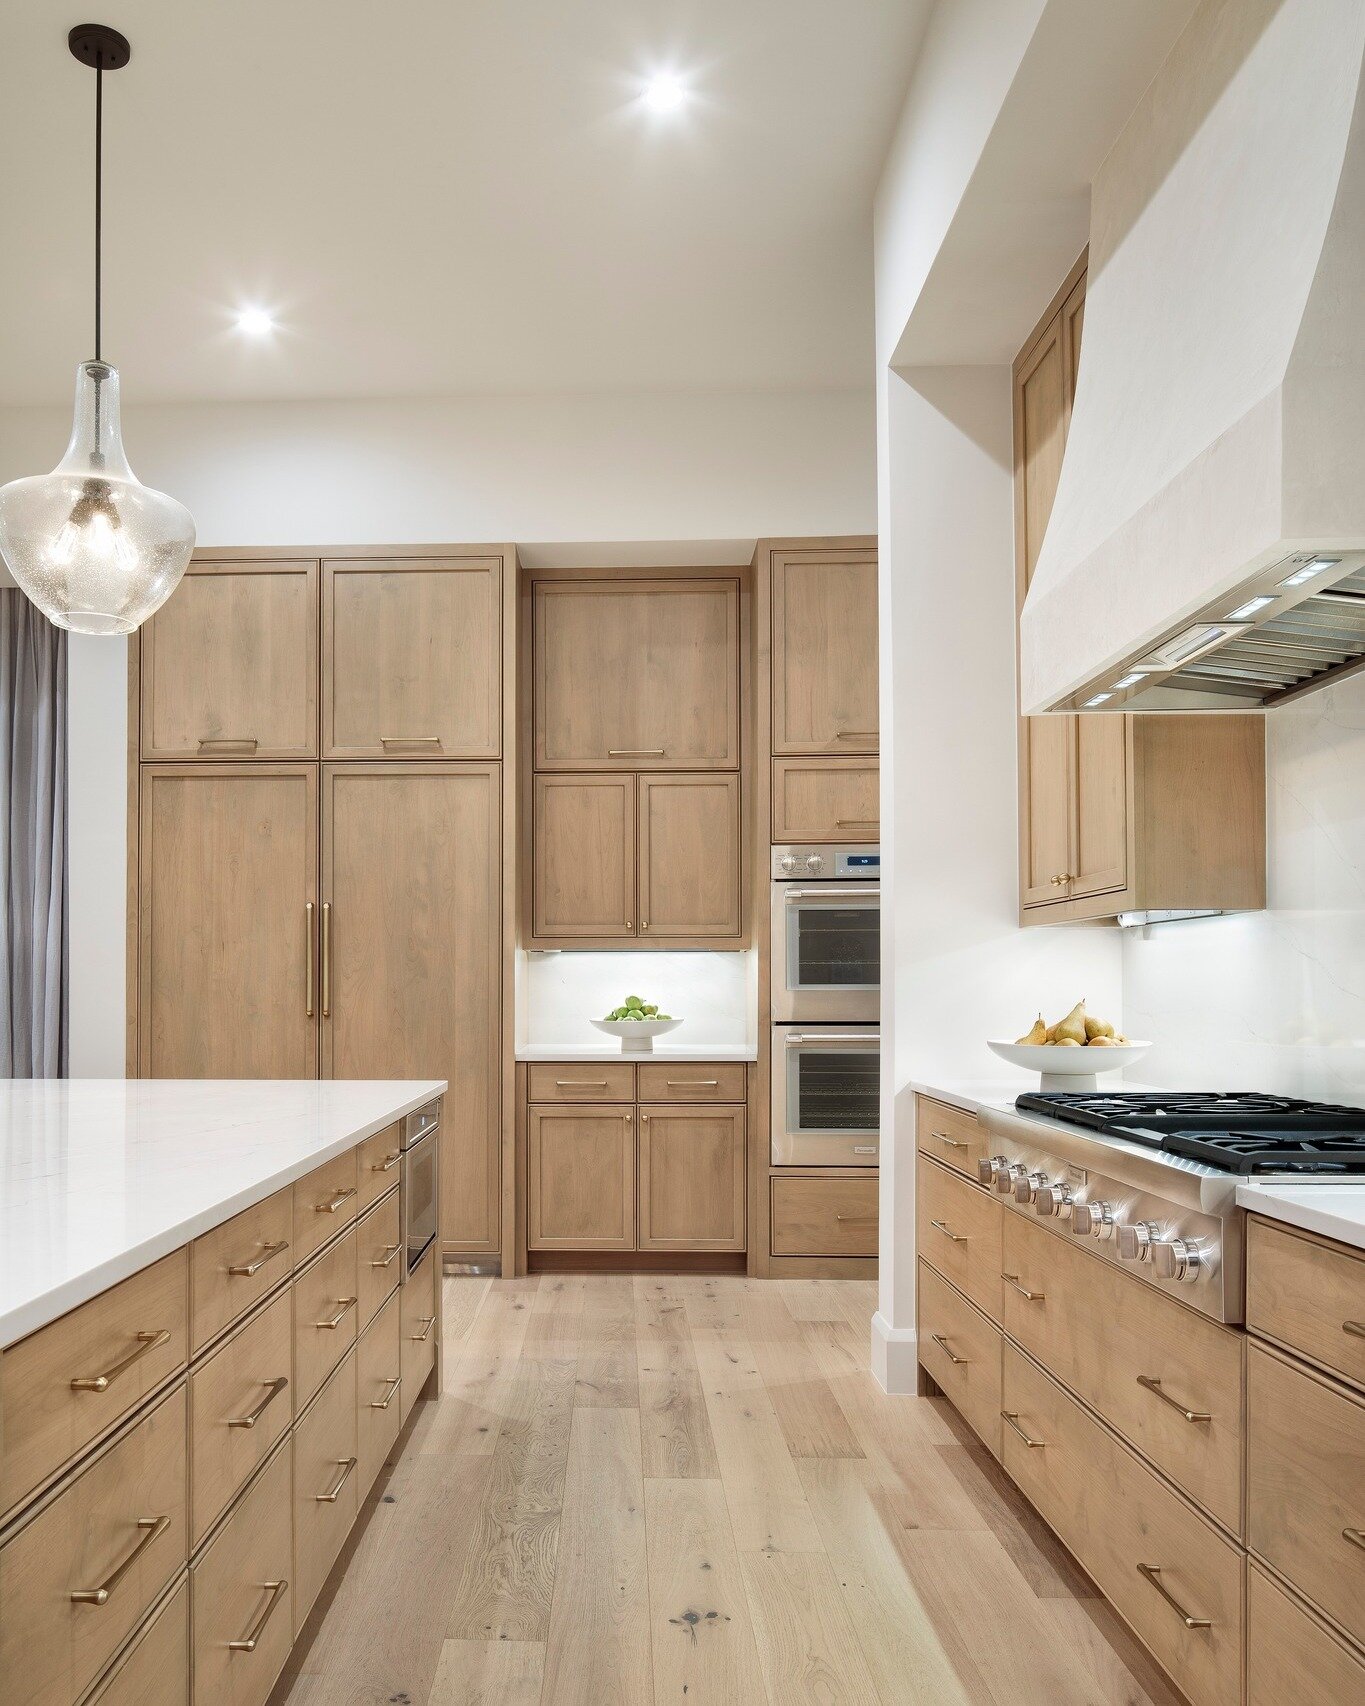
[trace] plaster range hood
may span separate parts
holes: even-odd
[[[1205,0],[1140,103],[1092,186],[1092,231],[1081,364],[1060,483],[1021,619],[1021,706],[1024,711],[1238,711],[1267,708],[1365,665],[1365,7],[1359,0]]]

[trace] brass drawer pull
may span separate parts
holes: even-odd
[[[338,1328],[348,1312],[357,1302],[356,1296],[338,1300],[338,1308],[336,1314],[329,1319],[313,1323],[318,1330],[334,1330]]]
[[[383,1400],[371,1401],[370,1408],[378,1410],[387,1410],[401,1386],[401,1377],[387,1382],[389,1389]]]
[[[228,1641],[226,1645],[229,1651],[250,1653],[254,1651],[272,1614],[289,1585],[287,1580],[278,1580],[260,1584],[270,1597],[246,1637]]]
[[[852,1215],[836,1214],[836,1222],[871,1224],[875,1223],[878,1218],[875,1214]]]
[[[937,1140],[956,1148],[961,1149],[970,1148],[970,1142],[956,1139],[943,1131],[931,1131],[931,1136]]]
[[[401,1159],[401,1151],[388,1153],[380,1163],[371,1164],[371,1170],[375,1173],[384,1173],[393,1169]]]
[[[315,904],[312,900],[305,903],[306,925],[305,955],[306,1017],[311,1019],[315,1012],[314,971],[314,926]]]
[[[1161,1567],[1142,1563],[1138,1563],[1136,1567],[1140,1573],[1181,1618],[1186,1628],[1190,1630],[1213,1627],[1212,1620],[1191,1616],[1175,1597],[1168,1590],[1160,1579]]]
[[[349,1187],[337,1193],[326,1202],[314,1205],[314,1212],[333,1214],[337,1212],[346,1201],[358,1194],[356,1187]]]
[[[1353,1545],[1365,1551],[1365,1530],[1347,1527],[1342,1530],[1343,1538]]]
[[[836,819],[836,827],[879,828],[879,820],[862,819]]]
[[[441,746],[441,739],[439,735],[381,735],[380,740],[382,746]]]
[[[199,750],[217,749],[253,752],[257,750],[258,740],[252,737],[202,737],[197,740]]]
[[[97,1588],[72,1590],[69,1595],[71,1603],[104,1606],[121,1580],[141,1556],[170,1525],[170,1515],[137,1519],[136,1526],[142,1536],[127,1556]]]
[[[1342,1330],[1349,1335],[1360,1338],[1365,1339],[1365,1322],[1347,1320],[1342,1322]]]
[[[1026,1300],[1033,1301],[1042,1301],[1046,1299],[1043,1292],[1030,1290],[1021,1285],[1018,1274],[1002,1272],[1001,1277],[1007,1284]]]
[[[287,1240],[260,1247],[261,1253],[252,1261],[230,1265],[227,1269],[228,1275],[236,1277],[252,1277],[270,1261],[290,1248]]]
[[[1191,1423],[1212,1421],[1211,1414],[1188,1409],[1166,1393],[1159,1378],[1139,1374],[1136,1378],[1139,1385],[1152,1393],[1183,1416],[1186,1421]]]
[[[372,1260],[370,1264],[373,1269],[385,1269],[391,1265],[402,1248],[402,1244],[397,1244],[386,1247],[386,1254],[380,1259]]]
[[[1031,1438],[1019,1424],[1019,1412],[1008,1412],[1001,1410],[1001,1415],[1015,1433],[1029,1448],[1038,1449],[1045,1448],[1046,1442]]]
[[[665,756],[665,749],[608,749],[608,756]]]
[[[315,1502],[328,1503],[336,1503],[345,1484],[357,1463],[357,1458],[353,1456],[344,1460],[336,1460],[341,1472],[330,1489],[325,1493],[314,1495]]]
[[[877,730],[851,730],[845,729],[837,732],[835,739],[875,738],[878,732]]]
[[[954,1233],[945,1222],[937,1220],[931,1220],[930,1224],[955,1243],[965,1243],[969,1241],[967,1236]]]
[[[940,1347],[953,1365],[963,1366],[967,1365],[971,1359],[962,1358],[953,1353],[943,1336],[938,1334],[931,1334],[931,1340]]]
[[[136,1334],[137,1345],[134,1349],[104,1372],[96,1376],[72,1378],[69,1387],[74,1391],[104,1392],[118,1378],[143,1357],[169,1342],[171,1335],[169,1330],[142,1331]]]
[[[424,1343],[429,1337],[436,1321],[434,1316],[424,1320],[423,1330],[419,1333],[410,1336],[413,1343]]]
[[[666,1080],[666,1087],[719,1087],[719,1080]]]
[[[268,1389],[266,1395],[255,1408],[245,1416],[229,1419],[226,1424],[229,1428],[250,1430],[254,1428],[267,1408],[280,1393],[287,1389],[289,1382],[286,1377],[278,1377],[267,1383]]]
[[[608,1088],[608,1080],[579,1080],[555,1080],[556,1087],[569,1087]]]

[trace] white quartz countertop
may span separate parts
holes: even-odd
[[[656,1041],[652,1052],[624,1054],[618,1042],[607,1041],[602,1044],[522,1044],[515,1049],[516,1059],[523,1061],[565,1061],[582,1060],[603,1061],[615,1059],[674,1062],[753,1061],[757,1059],[757,1046],[753,1044],[671,1045]]]
[[[1236,1198],[1238,1205],[1245,1209],[1365,1250],[1365,1182],[1278,1183],[1249,1180],[1238,1184]]]
[[[444,1081],[326,1081],[12,1080],[0,1087],[0,1348],[26,1335],[281,1188],[446,1091]]]

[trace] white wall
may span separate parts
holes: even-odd
[[[869,391],[516,396],[266,405],[124,407],[125,439],[138,477],[181,498],[195,515],[201,544],[210,546],[387,542],[742,541],[745,556],[759,535],[869,533],[875,526],[874,411]],[[126,646],[113,640],[73,644],[70,660],[72,1071],[78,1075],[122,1073],[124,1041]],[[66,444],[70,417],[57,408],[0,411],[0,482],[53,466]]]

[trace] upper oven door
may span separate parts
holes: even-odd
[[[772,1017],[785,1022],[855,1021],[876,1022],[879,1018],[880,970],[880,889],[878,883],[782,882],[772,884]]]
[[[832,1028],[803,1026],[800,1030],[773,1030],[771,1152],[774,1165],[877,1166],[880,1137],[880,1035],[876,1029],[850,1033]]]

